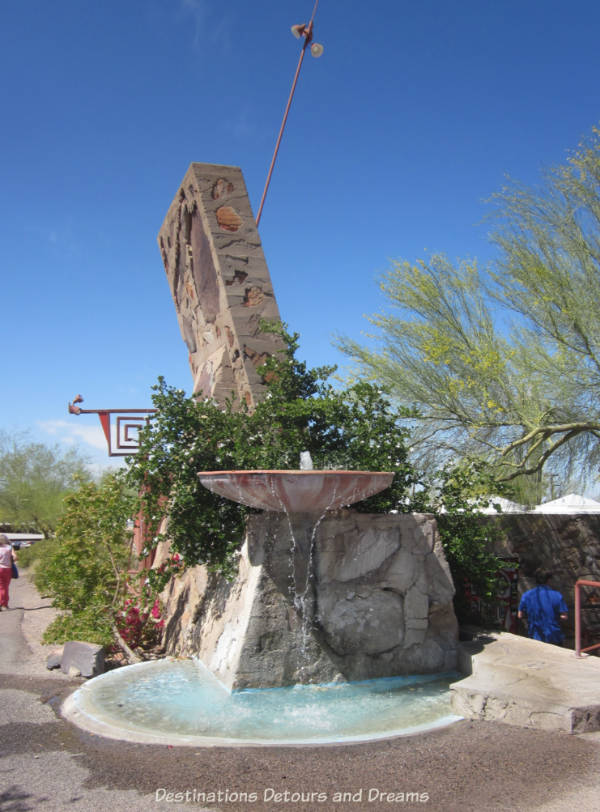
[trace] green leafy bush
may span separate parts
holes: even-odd
[[[61,614],[48,626],[44,633],[43,640],[47,643],[63,643],[70,640],[81,640],[109,647],[114,641],[114,634],[112,628],[111,617],[106,611],[106,607],[101,604],[90,603],[90,605],[72,613]]]
[[[54,606],[67,612],[52,623],[45,632],[47,642],[60,642],[70,639],[85,639],[91,641],[106,643],[112,640],[111,626],[113,614],[124,588],[130,555],[129,535],[126,522],[133,514],[134,499],[121,474],[108,474],[98,483],[84,483],[66,498],[64,513],[58,525],[55,540],[44,553],[35,570],[35,585],[41,593],[51,597]]]
[[[490,522],[482,521],[479,508],[489,501],[488,493],[498,493],[498,485],[485,465],[466,462],[437,472],[437,504],[430,509],[435,512],[443,548],[452,573],[456,591],[454,602],[456,613],[460,622],[477,622],[483,619],[473,615],[471,606],[467,598],[467,592],[472,592],[481,598],[484,606],[493,606],[498,588],[498,572],[505,564],[493,551],[495,541],[498,537],[498,528]],[[443,504],[443,512],[439,509]]]
[[[281,333],[286,349],[259,369],[268,390],[252,413],[240,402],[230,401],[222,408],[212,401],[187,397],[182,390],[169,387],[161,377],[152,397],[157,412],[141,435],[140,453],[130,461],[128,480],[141,492],[141,507],[156,543],[163,537],[157,532],[163,519],[168,519],[166,535],[188,565],[202,563],[228,577],[232,574],[245,527],[245,517],[252,510],[213,494],[200,484],[197,473],[204,470],[298,469],[301,451],[309,451],[316,468],[392,471],[396,474],[390,489],[357,505],[357,509],[375,512],[409,509],[406,497],[417,478],[407,458],[406,431],[399,423],[409,412],[393,407],[380,388],[361,382],[339,391],[327,381],[336,368],[327,366],[309,370],[295,356],[299,339],[280,326],[269,328]]]

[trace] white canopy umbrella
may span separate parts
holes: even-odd
[[[552,501],[544,503],[535,507],[533,512],[540,513],[570,514],[585,513],[600,513],[600,502],[575,494],[570,494]]]
[[[480,513],[492,515],[499,513],[493,505],[500,505],[500,513],[522,513],[527,512],[527,509],[523,506],[517,503],[511,501],[503,497],[491,497],[488,505],[484,508],[480,509]]]

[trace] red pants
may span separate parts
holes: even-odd
[[[0,606],[8,607],[9,597],[9,587],[12,576],[12,568],[8,567],[0,567]]]

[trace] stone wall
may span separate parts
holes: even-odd
[[[403,674],[444,672],[456,668],[458,630],[452,602],[454,588],[433,517],[422,515],[369,515],[345,510],[328,516],[317,526],[312,545],[299,552],[310,564],[312,575],[306,591],[293,587],[299,566],[297,539],[292,538],[288,518],[282,514],[262,514],[251,517],[236,580],[229,584],[197,567],[170,583],[165,596],[168,619],[166,640],[169,653],[184,656],[197,655],[228,688],[263,687],[344,679],[355,680]]]
[[[251,407],[261,395],[263,386],[256,370],[270,354],[282,347],[280,339],[260,329],[260,320],[280,321],[279,312],[241,170],[236,167],[192,162],[168,211],[158,237],[161,254],[175,306],[182,336],[187,345],[195,392],[221,402],[235,394]]]
[[[535,585],[534,573],[538,567],[554,572],[553,586],[562,593],[569,608],[569,619],[564,628],[568,642],[572,643],[574,616],[574,584],[579,579],[600,581],[600,515],[594,514],[502,514],[481,519],[499,530],[501,539],[495,548],[497,554],[519,558],[519,595]],[[598,626],[600,631],[600,611],[592,608],[586,608],[583,615],[586,627]]]

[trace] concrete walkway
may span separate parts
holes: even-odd
[[[577,658],[572,650],[506,633],[499,633],[467,645],[472,651],[472,675],[452,686],[452,703],[454,712],[467,718],[503,722],[524,727],[575,733],[588,733],[600,731],[600,657]]]
[[[255,810],[328,810],[371,810],[415,808],[439,811],[478,810],[531,810],[592,812],[600,807],[600,745],[594,736],[521,728],[490,721],[463,721],[445,729],[410,737],[351,746],[288,748],[198,748],[132,744],[103,739],[73,727],[59,716],[60,703],[81,682],[45,669],[45,658],[49,648],[41,645],[41,632],[54,613],[23,576],[11,585],[11,611],[0,613],[0,811],[23,812],[30,810],[87,812],[101,810],[134,812],[177,807],[228,812]]]

